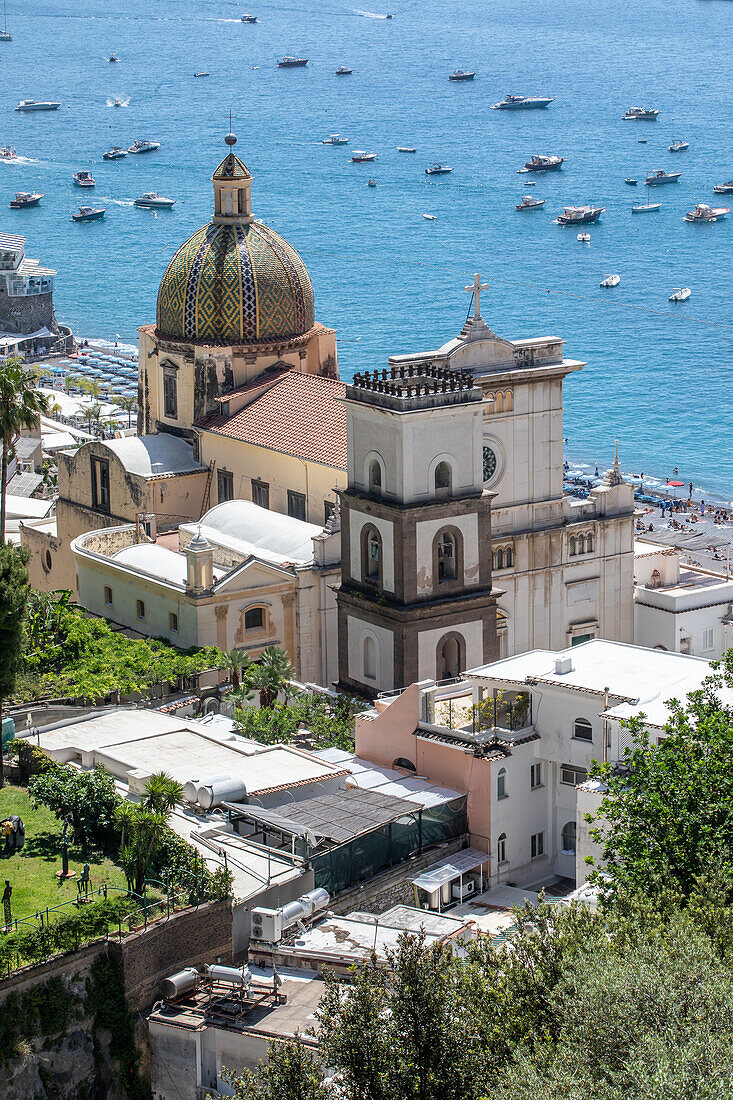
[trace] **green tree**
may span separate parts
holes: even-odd
[[[612,895],[622,889],[649,889],[650,884],[671,883],[686,899],[702,875],[715,868],[733,872],[733,709],[721,698],[720,688],[733,686],[733,654],[727,654],[718,671],[684,702],[670,700],[670,717],[664,728],[665,736],[655,743],[645,728],[643,716],[626,724],[633,738],[632,747],[627,750],[621,767],[599,766],[591,773],[605,784],[605,794],[591,834],[601,846],[605,872],[597,879]]]
[[[166,773],[161,771],[152,775],[146,784],[145,791],[142,802],[146,809],[159,813],[167,818],[174,809],[176,805],[183,797],[183,786]]]
[[[247,669],[250,663],[250,659],[246,651],[239,649],[230,649],[221,653],[219,667],[229,672],[234,692],[239,691],[242,680],[242,671]]]
[[[248,687],[259,692],[260,706],[266,708],[273,707],[279,693],[292,694],[289,682],[293,676],[293,667],[287,654],[281,648],[274,646],[268,646],[262,653],[256,663],[251,664],[246,671],[245,678]]]
[[[28,555],[26,551],[1,542],[0,547],[0,731],[2,730],[3,708],[4,701],[12,695],[15,689],[16,679],[22,657],[23,622],[28,591],[28,576],[26,566]],[[0,788],[4,787],[4,764],[2,748],[0,745]],[[3,509],[5,500],[5,483],[3,479]],[[3,463],[3,478],[6,469]]]
[[[327,1100],[331,1097],[335,1098],[333,1092],[322,1084],[322,1070],[316,1053],[305,1043],[299,1034],[291,1044],[271,1043],[268,1060],[263,1066],[261,1073],[257,1074],[247,1071],[241,1074],[224,1071],[223,1077],[235,1088],[235,1096],[240,1100]]]
[[[147,809],[143,804],[136,804],[129,819],[127,843],[120,853],[120,863],[127,879],[129,889],[140,896],[143,892],[146,877],[157,853],[167,838],[169,831],[164,814]]]
[[[37,426],[40,415],[48,412],[48,398],[35,388],[35,379],[33,373],[23,366],[20,358],[11,356],[0,364],[0,431],[2,435],[2,459],[0,465],[0,541],[5,542],[5,529],[8,461],[11,448],[15,439],[23,429],[30,430]]]
[[[71,818],[75,836],[82,842],[95,841],[105,843],[114,836],[116,813],[120,798],[116,791],[113,778],[105,768],[98,766],[90,771],[82,771],[63,765],[55,765],[29,780],[28,789],[32,802],[47,806],[60,818]]]

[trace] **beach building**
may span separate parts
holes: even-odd
[[[640,540],[635,543],[634,553],[635,569],[634,603],[635,643],[645,647],[702,657],[706,660],[718,659],[733,646],[733,578],[700,567],[681,564],[683,551],[679,548]]]
[[[338,653],[335,589],[340,575],[340,537],[336,512],[325,526],[316,525],[259,507],[250,501],[234,500],[214,506],[195,524],[184,524],[171,533],[161,533],[141,523],[102,528],[77,536],[72,543],[78,600],[84,607],[119,624],[154,637],[162,637],[181,647],[215,645],[224,651],[237,648],[256,658],[266,646],[277,645],[288,653],[299,681],[329,684],[337,677]],[[141,439],[115,440],[108,446],[113,451],[141,444]],[[161,437],[191,452],[189,444],[171,437]]]
[[[461,683],[442,687],[430,681],[413,684],[403,692],[385,695],[355,721],[357,757],[466,792],[469,836],[472,847],[489,855],[488,885],[514,884],[538,887],[561,879],[585,881],[589,839],[584,817],[600,801],[598,786],[585,784],[593,760],[620,761],[632,737],[621,721],[639,715],[653,736],[661,736],[669,714],[668,701],[674,697],[683,701],[712,672],[706,659],[598,639],[559,651],[535,650],[464,672]]]
[[[28,355],[65,347],[71,340],[70,330],[56,321],[53,303],[54,278],[57,272],[41,265],[39,261],[25,257],[26,237],[0,233],[0,357],[15,355]]]

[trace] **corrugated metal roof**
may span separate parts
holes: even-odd
[[[422,807],[415,802],[367,790],[353,788],[333,794],[312,798],[278,807],[278,813],[291,822],[297,822],[319,836],[339,843],[343,843],[406,815],[419,812]]]
[[[432,893],[443,885],[490,862],[490,854],[469,848],[439,861],[421,875],[411,881],[412,885],[419,887],[428,892]]]

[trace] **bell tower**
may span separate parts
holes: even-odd
[[[213,223],[244,226],[252,223],[254,219],[252,214],[251,195],[252,176],[246,166],[233,152],[233,148],[237,141],[236,136],[230,132],[225,137],[225,142],[229,148],[229,152],[213,174],[212,180],[214,188],[214,210]]]
[[[429,359],[356,375],[346,390],[348,457],[348,488],[341,493],[342,578],[338,596],[340,684],[345,689],[368,695],[405,686],[421,678],[445,679],[496,657],[496,610],[491,577],[491,493],[483,488],[482,394],[470,375],[434,366]]]

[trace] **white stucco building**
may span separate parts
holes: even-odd
[[[180,647],[215,645],[224,650],[240,648],[255,658],[269,644],[285,648],[301,681],[329,684],[337,672],[337,626],[334,588],[339,576],[340,542],[337,512],[324,528],[262,508],[249,501],[235,500],[214,506],[197,524],[185,524],[171,534],[148,534],[140,524],[101,529],[79,536],[72,541],[78,601],[92,612],[144,634],[163,638]]]
[[[733,646],[733,579],[700,567],[682,566],[680,549],[638,540],[634,549],[635,571],[634,600],[634,639],[637,645],[677,653],[691,654],[709,660],[718,659]]]

